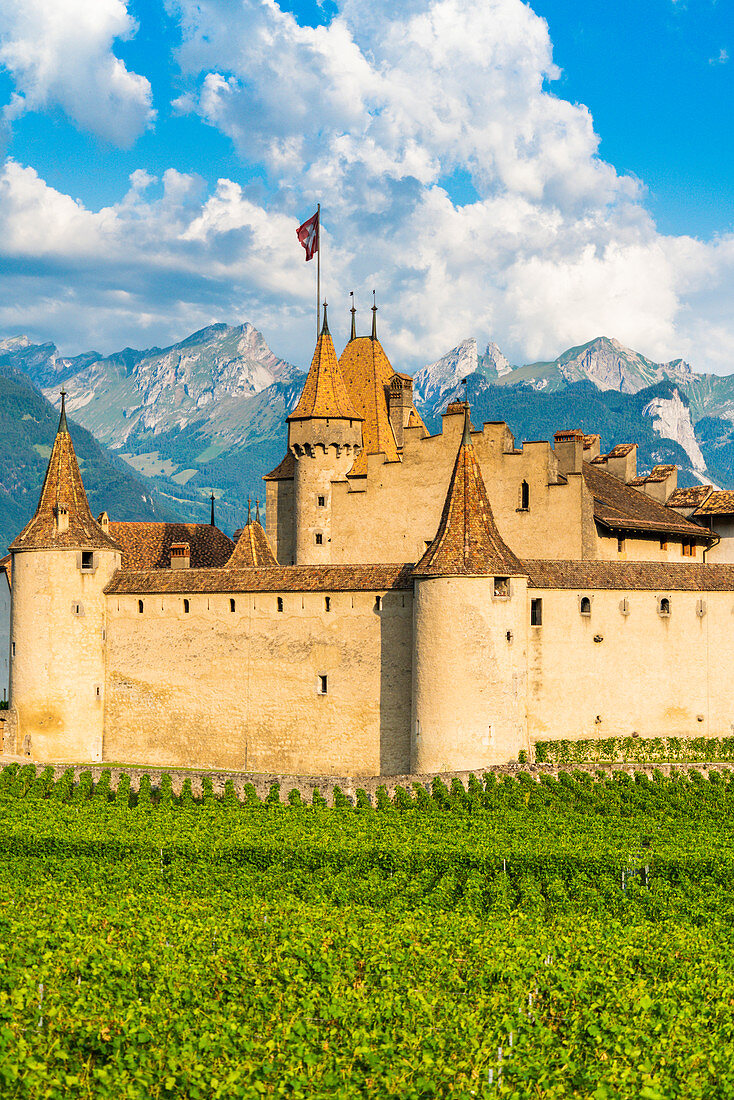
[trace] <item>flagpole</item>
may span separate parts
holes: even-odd
[[[322,236],[321,231],[320,208],[320,203],[317,203],[317,210],[318,238],[317,263],[317,324],[316,337],[318,342],[321,327],[320,320],[320,280],[321,258]]]

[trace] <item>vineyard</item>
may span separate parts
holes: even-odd
[[[135,792],[125,775],[113,791],[108,771],[98,781],[13,765],[0,772],[2,962],[0,966],[0,1096],[62,1098],[394,1097],[409,1100],[432,1097],[686,1098],[734,1096],[731,1068],[734,1021],[734,782],[727,773],[595,777],[577,772],[551,779],[473,777],[466,788],[457,781],[347,798],[337,787],[331,807],[317,792],[309,803],[274,786],[262,802],[250,786],[241,800],[230,780],[220,798],[207,780],[196,798],[188,780],[177,796],[167,775],[155,789],[146,775]]]

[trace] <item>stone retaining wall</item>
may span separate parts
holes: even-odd
[[[433,778],[440,778],[448,787],[455,778],[466,786],[471,772],[461,772],[365,777],[306,776],[199,770],[187,770],[104,764],[48,764],[35,763],[36,773],[40,775],[47,766],[53,766],[55,780],[71,768],[77,782],[82,772],[91,771],[94,783],[99,781],[103,771],[110,770],[112,790],[116,789],[120,776],[130,775],[132,789],[137,791],[142,775],[148,775],[154,788],[159,786],[164,774],[170,775],[174,794],[180,794],[185,780],[191,778],[193,794],[201,794],[203,779],[210,778],[215,795],[223,794],[226,781],[231,779],[239,797],[243,799],[245,784],[252,784],[259,798],[265,799],[273,783],[280,783],[281,800],[285,802],[291,790],[297,790],[305,801],[310,802],[315,788],[331,804],[334,788],[338,786],[346,796],[354,800],[358,789],[363,789],[373,801],[379,787],[384,786],[392,798],[397,786],[411,791],[413,783],[423,784],[429,791]],[[499,779],[524,772],[538,782],[543,774],[557,777],[562,773],[583,772],[593,776],[597,774],[609,775],[618,770],[633,776],[636,772],[651,776],[656,769],[665,775],[675,772],[699,771],[706,778],[710,771],[733,771],[734,766],[732,762],[712,763],[693,763],[561,765],[509,764],[487,768],[477,773],[479,778],[492,772]],[[24,766],[30,763],[25,757],[0,755],[0,768],[14,762]]]

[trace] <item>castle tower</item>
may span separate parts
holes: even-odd
[[[469,406],[465,405],[464,430],[436,537],[414,570],[414,644],[412,732],[411,755],[413,773],[482,769],[486,765],[516,760],[520,749],[528,749],[526,693],[527,665],[527,572],[499,535],[471,440]]]
[[[362,418],[352,404],[340,371],[328,326],[325,302],[322,332],[319,336],[308,376],[296,408],[288,417],[289,449],[295,460],[294,483],[295,565],[326,564],[330,563],[331,513],[331,485],[333,481],[344,479],[362,448]]]
[[[87,762],[101,759],[104,713],[106,605],[104,589],[121,563],[121,549],[92,517],[67,424],[62,391],[62,409],[58,428],[36,513],[11,545],[13,574],[11,612],[10,707],[9,722],[13,743],[4,748],[35,760]]]

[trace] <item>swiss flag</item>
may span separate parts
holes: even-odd
[[[319,215],[318,210],[314,215],[302,224],[297,230],[297,236],[299,241],[304,248],[306,253],[305,260],[310,261],[319,249]]]

